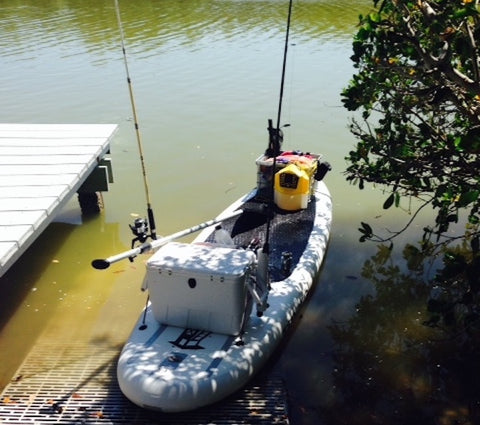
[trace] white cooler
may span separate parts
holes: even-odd
[[[256,257],[252,251],[217,246],[212,244],[188,244],[172,242],[159,249],[147,262],[146,286],[149,290],[152,309],[154,316],[160,323],[186,328],[198,329],[225,334],[236,335],[240,332],[246,303],[247,291],[246,282],[255,265]]]

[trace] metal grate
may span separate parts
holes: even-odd
[[[284,384],[278,376],[258,379],[228,399],[213,406],[192,412],[172,415],[140,409],[125,398],[118,387],[115,375],[116,365],[120,346],[97,346],[81,344],[71,344],[64,346],[49,344],[40,344],[34,347],[15,377],[2,393],[0,403],[0,425],[19,424],[138,424],[170,424],[220,425],[227,424],[289,424],[287,412],[287,398]]]

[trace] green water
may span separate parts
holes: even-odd
[[[139,289],[143,273],[142,261],[119,263],[104,273],[91,269],[90,260],[126,250],[130,243],[128,224],[135,214],[145,215],[145,200],[113,0],[28,1],[0,0],[0,106],[2,122],[29,123],[118,123],[119,131],[111,143],[115,182],[103,198],[105,208],[99,217],[83,221],[75,199],[0,282],[0,389],[6,385],[36,341],[98,340],[113,345],[126,338],[146,299]],[[241,0],[141,1],[120,1],[128,57],[158,233],[165,235],[209,219],[255,185],[255,160],[267,144],[267,118],[276,118],[287,6],[283,1]],[[349,328],[353,335],[340,337],[332,328],[360,315],[356,305],[362,296],[376,293],[371,279],[362,276],[362,267],[375,251],[374,246],[357,243],[359,221],[368,221],[395,228],[408,218],[407,214],[385,215],[381,208],[384,194],[369,187],[361,192],[344,182],[345,156],[355,141],[347,129],[349,114],[341,107],[340,94],[353,72],[349,59],[357,16],[370,10],[370,0],[336,1],[312,0],[294,3],[282,121],[286,125],[284,148],[322,152],[334,167],[326,179],[334,200],[334,224],[328,254],[316,288],[289,338],[271,366],[286,379],[294,424],[345,423],[396,423],[395,405],[383,389],[396,388],[395,397],[413,393],[413,401],[421,406],[434,390],[428,376],[417,371],[418,358],[405,356],[391,343],[379,337],[365,346],[357,345],[358,333],[372,331],[383,322],[382,310],[372,311],[369,320]],[[347,377],[363,364],[349,365],[344,348],[350,344],[353,358],[356,350],[375,353],[379,362],[397,358],[395,367],[375,367],[363,381],[371,401],[361,399],[362,389],[352,389]],[[425,314],[421,300],[406,300],[410,307],[385,328],[400,334],[405,330],[423,340],[429,336],[420,324]],[[445,412],[461,412],[461,404],[445,404]],[[402,239],[416,238],[419,231],[416,226]]]

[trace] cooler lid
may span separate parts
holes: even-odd
[[[173,272],[193,272],[204,273],[212,275],[235,276],[240,276],[245,273],[245,269],[256,261],[256,257],[253,252],[239,249],[217,246],[213,244],[187,243],[183,243],[171,242],[160,248],[147,262],[147,269],[152,270],[163,270],[167,269]]]

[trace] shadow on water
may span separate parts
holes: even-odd
[[[85,241],[86,245],[80,246],[73,250],[73,255],[66,250],[69,239],[73,238],[75,244],[80,244],[74,232],[82,226],[87,229],[87,238],[99,232],[104,233],[105,224],[103,218],[96,214],[81,215],[76,203],[76,198],[72,198],[70,202],[36,239],[25,252],[0,279],[0,290],[2,294],[2,307],[0,311],[0,332],[13,313],[22,305],[28,295],[41,289],[45,291],[45,287],[39,289],[38,284],[45,280],[68,276],[74,272],[75,263],[79,264],[82,259],[76,255],[89,246],[93,246],[94,238]],[[44,295],[44,298],[52,298],[59,289],[59,285],[53,292]],[[53,287],[63,283],[52,280]]]
[[[64,223],[52,223],[45,230],[10,269],[0,278],[0,288],[2,295],[2,307],[0,310],[0,330],[2,329],[11,316],[23,302],[25,298],[32,290],[37,291],[34,286],[45,272],[47,268],[51,263],[56,261],[55,256],[59,246],[61,246],[69,236],[76,226],[72,224]]]
[[[380,424],[384,425],[427,424],[472,424],[480,422],[480,368],[478,362],[478,354],[480,347],[480,321],[471,290],[459,290],[463,277],[461,272],[452,277],[452,269],[441,264],[434,257],[422,257],[414,245],[397,246],[392,252],[385,246],[376,247],[377,251],[357,265],[360,275],[348,275],[351,264],[343,262],[339,272],[330,275],[334,261],[338,265],[352,249],[336,242],[330,249],[326,270],[302,320],[302,325],[290,342],[279,365],[289,387],[293,424]],[[306,350],[310,355],[310,368],[299,367]],[[333,276],[337,282],[334,294],[329,281]]]
[[[55,301],[58,297],[58,290],[63,286],[54,282],[46,287],[40,283],[44,276],[48,275],[48,270],[57,260],[55,255],[59,246],[63,245],[77,225],[62,223],[52,223],[45,230],[14,265],[0,278],[1,299],[0,304],[0,390],[4,387],[21,360],[22,356],[32,345],[43,327],[52,315],[55,307]],[[14,319],[14,315],[21,316],[20,320]]]
[[[118,240],[118,223],[106,224],[102,215],[82,218],[81,224],[69,222],[52,222],[22,256],[0,279],[0,288],[2,296],[0,302],[0,390],[7,384],[24,357],[48,326],[57,328],[58,340],[64,339],[66,334],[72,334],[72,329],[59,332],[60,322],[69,323],[68,315],[72,316],[76,327],[81,328],[82,321],[87,322],[89,316],[95,317],[95,310],[99,308],[101,299],[109,289],[116,275],[105,275],[100,283],[95,280],[95,275],[89,266],[91,259],[98,255],[125,247]],[[88,315],[84,321],[82,314]],[[98,241],[99,233],[103,237]]]

